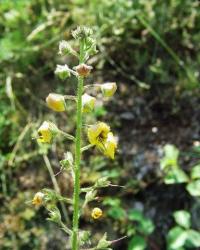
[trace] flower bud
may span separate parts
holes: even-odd
[[[100,188],[109,186],[110,182],[108,179],[108,177],[104,177],[100,178],[96,181],[95,186],[95,188]]]
[[[49,216],[48,220],[52,221],[56,223],[60,224],[61,220],[61,215],[59,210],[57,210],[59,209],[55,207],[55,208],[49,211]]]
[[[51,143],[52,140],[55,135],[58,131],[58,129],[56,125],[50,122],[46,121],[44,121],[38,130],[38,136],[39,134],[38,142],[45,143]]]
[[[76,53],[75,52],[71,46],[67,41],[63,40],[61,42],[60,40],[59,46],[59,50],[58,54],[61,55],[72,54]]]
[[[92,190],[88,192],[87,191],[85,198],[85,202],[86,204],[96,199],[97,190],[96,192],[96,190]]]
[[[32,204],[37,206],[42,205],[42,204],[44,200],[44,195],[45,197],[44,193],[40,192],[37,192],[34,196],[33,201],[32,199]]]
[[[105,83],[101,85],[101,90],[104,97],[112,97],[116,91],[117,90],[117,86],[115,82],[110,82],[112,83]]]
[[[103,213],[101,209],[99,208],[95,208],[93,209],[91,214],[92,218],[97,219],[99,219],[102,215]]]
[[[55,72],[55,73],[59,78],[63,80],[70,76],[70,71],[69,67],[65,64],[66,65],[57,65]]]
[[[96,99],[93,97],[85,93],[86,94],[82,95],[82,111],[86,113],[89,112],[91,112],[94,108]]]
[[[87,77],[90,73],[93,67],[85,64],[81,64],[77,66],[76,65],[75,69],[79,76],[83,77]]]
[[[76,39],[83,39],[91,36],[93,32],[92,29],[89,28],[84,26],[78,26],[76,30],[72,31],[72,36]]]
[[[58,94],[54,93],[50,93],[47,97],[46,100],[47,106],[51,109],[55,111],[60,112],[65,111],[65,100],[63,95]]]

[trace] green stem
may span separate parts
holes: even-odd
[[[74,173],[75,175],[74,180],[74,184],[73,205],[73,219],[72,240],[72,250],[78,250],[79,248],[78,238],[79,220],[79,204],[80,184],[80,171],[81,151],[81,144],[82,124],[82,103],[83,83],[83,77],[78,77],[78,82],[77,99],[76,128],[75,149],[75,159]],[[80,49],[79,64],[83,63],[84,59],[84,40],[80,40]]]

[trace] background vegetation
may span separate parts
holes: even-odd
[[[200,8],[198,0],[126,0],[70,0],[12,0],[0,1],[0,139],[0,245],[2,250],[29,250],[47,250],[65,249],[67,239],[56,226],[45,220],[46,212],[41,208],[37,210],[30,203],[34,193],[45,187],[58,189],[51,168],[56,174],[59,170],[59,162],[68,146],[58,139],[51,150],[47,147],[38,148],[36,141],[31,139],[36,136],[36,129],[43,119],[56,120],[59,125],[68,131],[73,131],[73,111],[73,105],[68,106],[70,116],[66,122],[61,115],[50,115],[43,100],[50,91],[59,93],[68,92],[73,93],[76,87],[75,82],[60,82],[54,75],[55,65],[65,61],[57,56],[58,42],[63,39],[71,40],[71,30],[78,25],[86,25],[93,28],[97,37],[99,53],[92,58],[90,62],[95,68],[95,77],[88,80],[94,82],[116,81],[118,85],[117,97],[102,108],[101,103],[90,120],[100,119],[112,121],[112,127],[119,137],[119,150],[116,161],[110,161],[101,156],[88,154],[83,160],[81,183],[86,185],[92,183],[101,176],[109,175],[113,183],[125,187],[104,189],[99,195],[103,202],[104,218],[96,223],[90,219],[90,209],[81,222],[81,226],[93,228],[94,238],[99,238],[104,231],[108,231],[110,240],[128,234],[128,239],[116,244],[113,249],[141,250],[146,249],[198,249],[200,245],[200,224],[199,220],[200,208],[200,125],[199,87],[200,43]],[[63,173],[56,177],[61,192],[67,196],[71,195],[72,185],[70,178],[67,174]],[[67,63],[72,65],[72,59],[67,57]]]

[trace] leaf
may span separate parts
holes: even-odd
[[[142,212],[138,210],[133,209],[131,210],[130,211],[128,215],[129,220],[137,221],[141,221],[143,217],[143,216]]]
[[[143,234],[147,235],[151,234],[154,230],[154,226],[153,222],[149,219],[144,217],[144,216],[141,211],[133,209],[131,210],[130,211],[128,215],[129,220],[133,221],[137,221],[138,222],[138,226],[137,230],[138,230]]]
[[[167,184],[183,183],[188,182],[189,180],[189,179],[185,172],[182,170],[178,168],[170,170],[164,178],[164,183]]]
[[[200,164],[195,166],[194,166],[191,171],[191,178],[194,179],[199,179],[200,177]]]
[[[136,235],[136,236],[132,238],[128,245],[128,250],[143,250],[145,249],[147,245],[144,238],[138,235]]]
[[[190,228],[191,224],[190,219],[191,221],[191,216],[189,212],[182,210],[178,211],[176,211],[173,215],[176,222],[178,224],[183,227],[187,229]]]
[[[166,145],[165,145],[163,149],[164,151],[164,157],[161,159],[160,164],[161,169],[163,170],[169,167],[177,167],[178,163],[177,160],[178,162],[179,151],[174,145],[168,144]]]
[[[155,228],[153,223],[150,219],[144,218],[141,220],[141,226],[140,224],[139,229],[141,232],[142,233],[146,235],[147,235],[151,234],[154,230]]]
[[[176,250],[176,249],[181,247],[184,246],[185,242],[187,238],[187,231],[186,231],[180,227],[177,226],[177,227],[172,228],[169,232],[167,236],[167,240],[169,249],[173,249]]]
[[[194,230],[191,229],[187,231],[187,242],[186,242],[189,247],[200,247],[200,233]]]
[[[200,180],[195,180],[197,181],[194,181],[190,183],[186,186],[187,191],[191,194],[189,195],[196,196],[200,196]]]
[[[126,217],[126,213],[125,210],[120,207],[113,207],[108,210],[108,215],[114,219],[118,219],[118,220],[122,219],[122,220]]]

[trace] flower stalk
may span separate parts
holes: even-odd
[[[73,219],[72,238],[72,250],[78,250],[78,238],[79,218],[79,205],[80,185],[80,172],[81,150],[81,144],[82,124],[82,100],[83,86],[84,80],[82,76],[79,76],[78,79],[77,99],[77,103],[76,124],[76,130],[75,151],[75,156],[74,177],[74,184],[73,205],[74,211],[73,215]],[[84,63],[84,39],[80,39],[80,49],[79,62],[80,64]]]
[[[37,192],[31,202],[35,205],[43,205],[48,210],[49,214],[48,220],[52,221],[58,225],[67,233],[70,238],[70,242],[71,250],[77,250],[84,249],[85,246],[90,246],[92,243],[90,239],[91,235],[90,231],[84,231],[79,229],[79,222],[80,216],[84,216],[85,212],[85,206],[90,207],[90,203],[98,199],[97,193],[100,188],[108,187],[112,185],[106,176],[99,179],[92,186],[85,188],[81,188],[80,181],[81,170],[80,168],[82,155],[85,151],[94,147],[98,149],[105,156],[114,160],[117,147],[117,139],[113,134],[109,125],[99,121],[92,125],[84,125],[83,121],[83,117],[94,111],[95,107],[96,98],[87,93],[87,89],[95,87],[96,91],[101,91],[101,98],[108,98],[113,96],[117,88],[116,83],[112,82],[108,82],[103,84],[84,85],[86,79],[90,74],[93,67],[87,64],[88,58],[96,53],[96,45],[95,41],[92,37],[92,29],[85,27],[78,27],[71,35],[79,42],[79,47],[75,51],[67,41],[61,41],[59,48],[59,55],[69,54],[74,55],[79,59],[78,65],[73,68],[77,71],[72,70],[67,64],[63,65],[57,65],[55,73],[62,81],[73,74],[77,79],[77,91],[75,96],[69,95],[63,95],[55,93],[51,93],[47,96],[46,101],[48,107],[57,113],[67,111],[66,100],[75,101],[76,107],[76,129],[75,136],[71,135],[60,129],[53,123],[49,121],[44,121],[38,130],[38,136],[37,140],[39,144],[43,143],[50,144],[54,142],[55,137],[60,137],[64,139],[71,140],[75,145],[75,149],[72,153],[68,151],[64,154],[64,159],[60,161],[61,168],[59,172],[55,175],[50,163],[46,154],[43,157],[53,181],[54,190],[43,189],[43,192]],[[69,199],[61,195],[59,187],[57,183],[56,176],[63,171],[69,171],[72,177],[74,186],[73,193]],[[106,233],[92,250],[110,249],[112,242],[107,240],[107,236]],[[102,218],[103,211],[100,207],[91,208],[91,217],[95,220]],[[65,205],[62,201],[73,206],[73,217],[72,224],[66,212]],[[61,202],[61,207],[63,215],[67,215],[67,223],[62,222],[62,214],[57,206],[57,202]],[[85,130],[89,144],[82,145],[82,134]],[[84,201],[80,201],[80,194],[85,192],[85,197]]]

